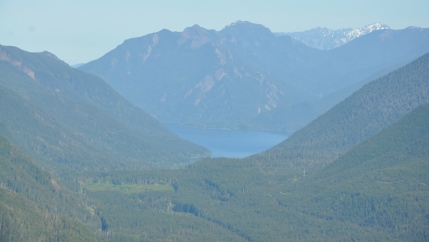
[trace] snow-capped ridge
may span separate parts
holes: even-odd
[[[382,24],[378,22],[377,23],[371,24],[366,26],[362,28],[354,29],[348,33],[347,32],[348,40],[346,43],[354,39],[370,33],[374,31],[386,29],[390,29],[390,27]]]
[[[390,27],[379,22],[377,22],[365,26],[361,28],[345,28],[334,30],[329,29],[325,27],[319,27],[315,28],[305,31],[301,32],[285,33],[282,35],[288,35],[297,40],[302,42],[307,45],[311,47],[326,50],[336,48],[349,42],[357,38],[375,31],[387,29],[390,29]]]

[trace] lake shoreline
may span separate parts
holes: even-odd
[[[273,130],[264,130],[222,129],[212,129],[184,126],[177,123],[163,123],[164,126],[172,132],[184,139],[207,148],[212,153],[211,157],[215,158],[219,157],[234,158],[242,158],[262,152],[272,147],[285,140],[288,136]]]
[[[195,125],[189,125],[179,123],[169,122],[161,122],[162,125],[167,128],[171,125],[175,126],[179,126],[185,128],[199,129],[210,130],[219,130],[238,131],[254,131],[269,132],[279,134],[285,136],[290,136],[290,134],[285,131],[280,130],[268,129],[245,129],[235,128],[237,129],[231,128],[225,128],[207,127]]]

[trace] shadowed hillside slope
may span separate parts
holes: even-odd
[[[171,133],[154,119],[122,98],[101,79],[70,67],[49,53],[29,53],[13,47],[0,47],[0,61],[1,113],[2,133],[46,167],[55,168],[73,168],[77,170],[90,169],[108,170],[113,169],[142,169],[150,167],[166,167],[182,163],[187,163],[192,158],[207,155],[207,150],[183,140]]]

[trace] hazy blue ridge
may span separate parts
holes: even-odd
[[[205,29],[197,25],[187,28],[182,32],[174,32],[166,30],[136,38],[126,40],[120,45],[100,58],[79,67],[79,69],[96,74],[104,79],[118,92],[133,103],[163,122],[208,128],[257,129],[281,130],[288,134],[295,132],[338,103],[368,82],[397,68],[428,52],[429,29],[380,30],[361,36],[338,48],[328,51],[317,50],[287,36],[277,36],[264,26],[247,22],[236,22],[219,31]]]

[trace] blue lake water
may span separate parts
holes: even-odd
[[[219,157],[242,158],[264,151],[278,144],[287,138],[285,135],[269,131],[259,131],[251,130],[247,131],[239,130],[209,129],[187,127],[183,127],[177,124],[164,124],[169,130],[184,139],[200,145],[206,148],[212,152],[212,157]]]

